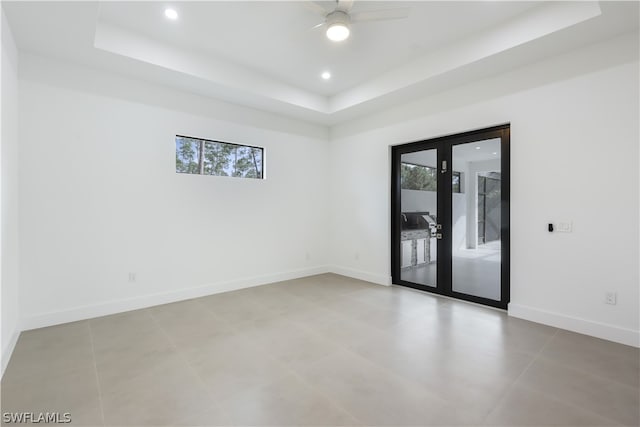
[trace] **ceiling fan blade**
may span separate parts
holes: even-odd
[[[408,17],[410,12],[410,8],[394,8],[392,9],[384,9],[365,11],[350,14],[351,16],[352,22],[362,22],[373,21],[388,20],[403,19]]]
[[[326,10],[321,3],[322,2],[310,1],[301,1],[302,5],[312,12],[320,16],[325,17],[330,11]]]
[[[355,0],[337,0],[337,9],[343,11],[348,12],[352,9],[354,1]]]

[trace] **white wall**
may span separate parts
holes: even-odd
[[[17,73],[18,60],[16,47],[7,21],[2,10],[1,19],[1,35],[2,41],[1,64],[1,146],[0,154],[1,208],[0,248],[1,314],[0,340],[1,344],[0,369],[3,374],[19,333],[18,292],[19,266],[18,219],[18,87]]]
[[[512,127],[512,295],[511,314],[638,346],[638,85],[637,38],[635,34],[348,123],[332,129],[328,150],[326,129],[120,77],[25,55],[20,57],[20,174],[21,308],[26,327],[35,327],[248,285],[330,270],[379,283],[390,282],[390,145],[510,122]],[[173,172],[174,134],[178,133],[266,146],[267,181],[177,175]],[[547,221],[573,220],[573,234],[546,233]],[[618,306],[604,305],[604,292],[618,291]],[[602,160],[617,152],[615,168]],[[138,281],[128,283],[128,272],[137,272]],[[613,226],[602,232],[603,217]]]
[[[639,131],[638,37],[636,33],[426,99],[332,129],[331,154],[332,240],[332,264],[337,271],[352,272],[386,284],[390,278],[390,145],[423,139],[511,122],[511,296],[509,314],[633,345],[639,346],[638,155]],[[546,223],[552,221],[573,220],[573,234],[548,233]],[[604,304],[606,291],[618,292],[618,305]]]
[[[434,191],[427,191],[403,189],[401,191],[401,208],[402,212],[428,212],[435,216],[437,212],[437,193]]]
[[[87,69],[67,66],[28,56],[21,57],[20,108],[21,309],[26,328],[34,327],[205,294],[326,271],[328,200],[328,154],[326,130],[283,119],[270,120],[268,114],[217,103],[215,112],[207,117],[205,108],[187,113],[157,105],[176,98],[176,105],[204,105],[205,101],[164,89]],[[175,134],[207,138],[265,147],[266,180],[258,180],[175,174]],[[129,282],[129,272],[137,273],[137,282]],[[117,87],[109,97],[103,88]],[[258,124],[271,121],[269,129]],[[226,114],[231,120],[215,119]],[[129,92],[136,102],[125,99]]]

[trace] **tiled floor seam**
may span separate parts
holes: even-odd
[[[344,349],[353,355],[364,360],[373,365],[387,374],[401,381],[401,382],[405,382],[420,389],[422,391],[434,398],[439,400],[444,403],[448,404],[451,403],[450,400],[444,398],[425,386],[420,382],[402,375],[383,365],[375,361],[370,359],[348,347],[344,347]]]
[[[302,325],[298,325],[310,333],[324,339],[327,339],[342,350],[347,352],[370,363],[387,374],[401,381],[412,385],[444,403],[452,403],[448,400],[443,398],[429,389],[425,387],[419,382],[398,373],[374,360],[369,359],[354,351],[352,348],[337,340],[335,341],[329,338],[324,337],[313,330]],[[294,370],[292,370],[296,376],[311,386],[313,390],[327,398],[333,403],[352,417],[360,422],[362,422],[347,410],[337,403],[323,392],[315,387]],[[380,308],[373,304],[370,304],[362,301],[363,304],[373,308]],[[334,313],[342,315],[341,311],[336,310]],[[402,322],[401,323],[411,321],[411,318]],[[318,360],[321,360],[328,356],[325,356]],[[489,408],[489,414],[493,408]]]
[[[574,366],[559,362],[552,358],[544,356],[545,355],[540,355],[540,358],[555,364],[559,365],[566,366],[570,369],[578,373],[596,378],[605,381],[629,388],[640,389],[640,385],[635,387],[627,383],[624,383],[612,378],[608,378],[598,374],[591,372],[586,371],[579,368],[574,367]]]
[[[611,423],[607,425],[620,426],[627,426],[629,425],[619,421],[613,420],[608,417],[606,417],[599,413],[594,411],[587,407],[584,407],[568,401],[562,400],[556,397],[542,393],[541,392],[523,384],[519,384],[518,386],[524,388],[528,391],[545,397],[545,398],[559,403],[562,405],[571,407],[578,410],[590,414],[609,422]]]
[[[320,390],[315,387],[303,377],[294,370],[287,364],[282,362],[276,358],[267,353],[266,355],[269,359],[278,363],[284,368],[287,373],[292,375],[306,385],[312,390],[327,400],[333,405],[340,410],[351,417],[356,423],[363,424],[358,418],[332,398]],[[295,325],[312,334],[320,337],[320,335],[294,322]],[[251,389],[258,389],[265,386],[267,384],[261,384],[248,388]],[[172,346],[176,346],[158,323],[159,327],[171,342]],[[205,304],[200,304],[203,308],[208,309]],[[176,348],[177,353],[181,352]],[[281,315],[277,315],[276,317],[281,317]],[[229,327],[234,328],[232,324]],[[198,379],[202,382],[201,378]],[[188,364],[188,361],[184,361]],[[191,368],[195,372],[195,369]]]
[[[553,359],[544,356],[543,352],[547,345],[561,330],[557,328],[556,332],[540,350],[534,359],[520,375],[516,379],[513,384],[515,385],[530,366],[539,359],[543,359],[554,364],[564,366],[580,374],[594,377],[601,380],[613,383],[617,385],[629,388],[633,388],[633,386],[611,379],[607,378],[576,368],[572,366],[568,366]],[[609,421],[614,424],[625,425],[623,422],[617,421],[596,412],[587,406],[583,406],[567,401],[563,400],[547,394],[543,395],[547,398],[590,414]],[[536,393],[541,394],[540,392],[524,384],[520,383],[519,386]]]
[[[193,375],[200,383],[200,384],[208,395],[209,399],[216,408],[221,409],[215,398],[211,393],[208,387],[204,381],[197,372],[196,370],[180,350],[170,336],[162,326],[156,317],[155,317],[150,309],[148,309],[147,312],[160,331],[165,337],[168,341],[173,349],[181,360],[182,360]],[[233,423],[227,424],[232,425]]]
[[[524,375],[540,356],[544,350],[558,333],[559,331],[557,328],[551,336],[550,336],[536,353],[528,364],[503,392],[501,396],[481,421],[481,424],[485,425],[487,420],[496,409],[498,408],[511,392],[514,387],[520,378]]]
[[[445,403],[449,403],[449,401],[439,396],[432,391],[426,388],[416,381],[409,378],[405,377],[378,363],[365,357],[362,355],[354,351],[350,348],[341,344],[336,345],[343,351],[345,351],[356,357],[364,360],[382,371],[386,374],[402,382],[405,382],[414,386],[431,396]],[[296,376],[311,386],[313,390],[326,397],[333,403],[336,402],[319,389],[318,389],[301,376],[298,372],[293,371]],[[345,409],[345,412],[352,416],[356,421],[362,422],[358,418]],[[313,364],[318,363],[330,355],[326,355],[321,358],[311,363]],[[336,404],[339,408],[344,409],[341,405]]]
[[[106,426],[104,411],[104,406],[102,396],[102,387],[100,381],[97,365],[97,361],[96,356],[94,342],[93,333],[90,320],[88,320],[87,325],[89,332],[92,354],[93,363],[97,386],[98,395],[102,425]]]
[[[592,410],[588,407],[581,406],[568,401],[562,400],[552,396],[541,393],[538,391],[519,382],[521,378],[536,361],[541,358],[556,363],[552,360],[542,356],[543,351],[552,340],[557,336],[561,329],[556,329],[555,333],[549,338],[536,354],[532,360],[518,376],[507,389],[501,398],[483,420],[483,424],[485,424],[488,417],[492,414],[494,410],[498,408],[502,402],[509,394],[513,388],[517,385],[524,388],[533,393],[542,395],[546,398],[559,403],[563,405],[571,407],[583,412],[590,414],[607,421],[612,425],[626,425],[623,423],[606,417]],[[577,370],[577,372],[584,373],[583,371]]]
[[[313,391],[329,401],[331,404],[341,410],[348,415],[360,425],[365,425],[362,421],[348,410],[341,405],[340,403],[324,392],[316,387],[310,382],[304,378],[304,377],[294,370],[286,366],[286,369],[290,371],[295,377],[309,387]]]

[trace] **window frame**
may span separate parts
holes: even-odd
[[[197,155],[198,173],[184,172],[177,170],[177,159],[174,165],[175,173],[183,175],[194,175],[213,176],[235,178],[253,179],[260,180],[265,180],[265,154],[266,148],[260,146],[223,141],[191,136],[180,134],[175,134],[174,141],[175,148],[177,156],[177,143],[179,138],[196,141],[200,144],[197,149]],[[260,175],[256,177],[239,176],[229,175],[221,175],[204,173],[205,160],[203,154],[206,143],[221,144],[238,147],[260,150],[261,155],[260,168]]]

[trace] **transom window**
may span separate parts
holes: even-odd
[[[177,135],[175,139],[176,145],[176,173],[224,176],[246,178],[263,179],[264,175],[263,164],[264,148],[238,144]]]

